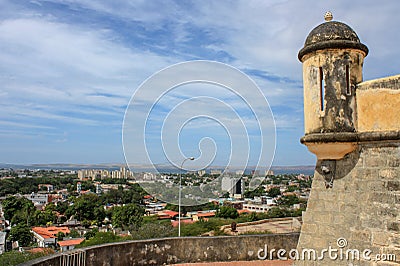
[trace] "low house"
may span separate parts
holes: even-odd
[[[271,207],[271,205],[265,204],[259,204],[247,203],[243,205],[243,209],[252,212],[268,212]]]
[[[153,196],[149,195],[147,195],[143,196],[144,205],[145,204],[149,204],[154,201],[154,200]]]
[[[193,221],[197,221],[202,220],[207,221],[209,217],[210,218],[215,216],[215,212],[198,212],[198,213],[193,215],[192,218],[193,216]]]
[[[177,212],[169,210],[163,210],[165,211],[158,212],[158,219],[173,219],[179,215],[179,212]]]
[[[22,195],[26,198],[32,202],[38,210],[41,210],[43,206],[44,206],[50,202],[48,194],[44,194],[36,193],[32,192],[31,194]]]
[[[72,238],[74,239],[70,239],[59,241],[58,240],[58,244],[60,248],[61,253],[62,252],[74,249],[76,245],[80,244],[81,243],[86,239],[84,238]]]
[[[58,227],[52,226],[50,227],[33,227],[32,230],[35,239],[38,244],[38,247],[45,247],[54,246],[56,245],[57,235],[60,232],[64,233],[65,235],[70,233],[70,231],[68,227]]]

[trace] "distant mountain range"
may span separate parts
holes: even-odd
[[[47,170],[49,169],[68,170],[91,169],[106,169],[113,170],[118,169],[126,164],[114,163],[85,164],[68,164],[64,163],[46,164],[14,164],[0,163],[0,168],[10,169],[8,168],[17,169],[43,169]],[[309,175],[313,174],[315,167],[316,166],[304,165],[298,166],[272,166],[271,169],[276,174],[284,174],[301,173]],[[154,167],[149,165],[134,165],[131,170],[135,172],[153,172],[155,167],[160,172],[176,172],[180,170],[175,167],[168,165],[161,165],[155,165]],[[209,169],[224,169],[224,166],[210,166]],[[245,173],[249,172],[255,168],[254,166],[247,166]],[[239,170],[244,168],[236,167],[238,168],[230,168],[231,171]]]

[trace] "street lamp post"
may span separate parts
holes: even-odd
[[[182,176],[183,164],[188,160],[194,160],[194,157],[188,157],[183,160],[180,168],[179,179],[179,189],[178,206],[178,237],[182,236],[181,235],[181,195],[182,185],[181,187]]]

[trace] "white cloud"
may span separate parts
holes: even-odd
[[[322,22],[324,11],[331,10],[337,20],[346,22],[355,29],[361,40],[371,49],[366,61],[364,71],[366,79],[395,74],[400,67],[398,56],[398,35],[393,32],[394,25],[400,24],[400,17],[396,15],[400,3],[395,0],[382,3],[370,0],[315,2],[305,0],[243,1],[115,1],[68,0],[19,2],[0,0],[0,100],[2,107],[0,129],[10,139],[13,133],[32,137],[41,129],[57,136],[60,142],[75,137],[67,132],[75,130],[74,126],[92,128],[90,132],[80,131],[83,136],[91,135],[94,128],[105,131],[114,138],[119,138],[122,116],[132,93],[151,74],[173,63],[195,58],[202,59],[221,60],[248,72],[258,84],[275,112],[277,126],[280,130],[298,128],[297,133],[302,133],[302,111],[301,64],[297,59],[297,54],[310,30]],[[209,89],[213,96],[219,97],[240,110],[240,100],[228,97],[225,93]],[[171,93],[168,97],[171,102],[193,95],[194,88],[177,94]],[[147,91],[142,99],[146,103],[146,97],[151,98],[153,92]],[[220,115],[221,110],[208,107],[210,112]],[[297,138],[283,140],[298,145]],[[260,108],[256,101],[252,107]],[[205,124],[193,124],[202,128]]]
[[[10,100],[24,105],[2,110],[2,115],[16,115],[15,111],[20,114],[48,118],[58,118],[64,121],[69,117],[53,114],[60,112],[66,112],[73,107],[73,111],[79,113],[79,106],[96,106],[100,108],[119,108],[127,104],[129,98],[135,87],[150,74],[161,67],[169,64],[169,59],[148,52],[134,51],[109,40],[110,36],[101,31],[87,31],[73,26],[40,20],[28,19],[4,20],[0,25],[0,46],[2,50],[0,54],[0,63],[3,74],[0,78],[2,86],[1,93],[4,97],[2,101]],[[41,103],[43,113],[29,108],[31,103]],[[70,121],[80,122],[80,119],[70,117]],[[85,123],[90,122],[86,120],[81,121]],[[110,97],[103,96],[109,93]],[[55,103],[58,109],[53,108]],[[146,65],[141,64],[146,61]]]

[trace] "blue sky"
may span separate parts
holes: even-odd
[[[313,165],[316,159],[298,142],[303,133],[302,69],[297,54],[310,30],[322,22],[325,11],[332,11],[334,19],[348,23],[371,50],[364,63],[364,80],[397,74],[400,69],[397,27],[400,23],[398,12],[400,4],[397,0],[379,2],[370,0],[311,1],[307,0],[269,1],[163,1],[159,0],[127,1],[94,1],[80,0],[38,1],[0,0],[0,163],[123,163],[124,159],[121,137],[125,110],[135,90],[151,75],[170,65],[190,60],[211,60],[228,64],[246,73],[257,83],[270,105],[276,122],[276,150],[273,165]],[[225,131],[219,126],[209,126],[200,118],[197,123],[204,124],[198,136],[213,136],[220,152],[213,164],[224,164],[230,141]],[[179,141],[183,154],[189,156],[194,153],[198,154],[198,137],[194,138],[190,131],[182,131]],[[165,157],[157,150],[159,146],[149,141],[154,163],[166,163]],[[160,105],[151,121],[163,121],[163,115],[168,109]],[[190,90],[178,90],[168,96],[176,100],[186,93],[186,97],[192,97]],[[250,156],[249,164],[254,164],[256,160]],[[159,135],[145,136],[150,140]],[[216,110],[215,117],[223,114]],[[239,114],[246,117],[246,111]]]

